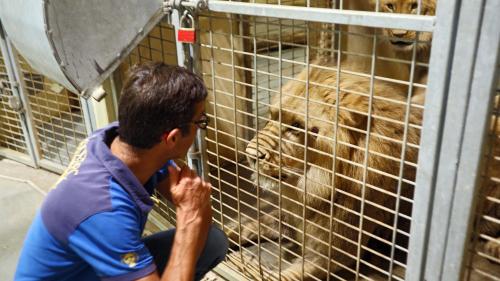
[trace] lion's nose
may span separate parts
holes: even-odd
[[[256,160],[255,158],[262,160],[268,159],[269,157],[268,153],[264,151],[258,150],[256,148],[252,147],[247,147],[246,149],[246,153],[247,153],[249,157],[247,157],[249,162],[253,165],[254,164]]]
[[[262,151],[260,151],[255,148],[251,147],[247,147],[246,149],[246,153],[252,156],[256,157],[260,159],[265,159],[266,157],[266,153]]]
[[[402,37],[406,35],[408,31],[407,30],[399,29],[395,29],[393,30],[392,31],[393,35],[397,37]]]

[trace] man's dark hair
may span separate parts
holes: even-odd
[[[136,66],[132,69],[122,91],[119,103],[119,127],[118,132],[121,140],[137,148],[149,148],[161,141],[161,137],[164,133],[179,127],[184,135],[189,132],[189,124],[194,116],[196,104],[205,100],[207,92],[202,79],[198,76],[184,68],[167,65],[156,61],[156,63],[148,63]]]

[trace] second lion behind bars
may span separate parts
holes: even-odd
[[[329,274],[344,269],[355,273],[356,269],[352,269],[361,258],[368,241],[379,227],[389,227],[396,231],[397,215],[405,204],[398,201],[410,202],[413,195],[413,189],[410,183],[414,182],[422,111],[405,106],[404,89],[376,80],[373,85],[373,94],[370,98],[370,78],[341,73],[338,85],[340,90],[337,95],[337,71],[333,69],[334,63],[315,61],[292,81],[283,86],[281,97],[277,93],[270,107],[270,119],[263,130],[258,131],[247,147],[250,165],[254,168],[255,182],[264,190],[281,190],[281,212],[277,209],[260,216],[259,220],[246,219],[241,222],[241,239],[256,240],[260,228],[260,235],[269,239],[285,238],[291,241],[293,253],[290,265],[281,272],[281,280],[308,280],[313,277],[323,279]],[[229,236],[237,241],[239,229],[235,226],[229,231]],[[405,127],[405,117],[410,125]],[[281,221],[282,234],[278,232]],[[365,154],[366,147],[370,153]]]

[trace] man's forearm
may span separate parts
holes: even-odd
[[[184,215],[179,213],[177,215],[177,225],[173,244],[168,264],[162,277],[162,280],[193,280],[197,260],[204,246],[204,243],[206,239],[206,234],[204,230],[204,223],[201,217],[191,214]]]
[[[195,236],[189,233],[188,229],[184,228],[184,230],[176,229],[173,246],[171,252],[168,263],[162,276],[162,280],[177,280],[181,281],[188,280],[193,280],[196,262],[198,257],[198,251]]]

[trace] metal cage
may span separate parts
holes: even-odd
[[[11,105],[16,101],[11,90],[11,83],[7,71],[7,66],[5,62],[6,60],[0,51],[0,81],[1,109],[0,114],[1,118],[0,127],[1,132],[0,135],[0,145],[3,155],[10,153],[19,154],[21,158],[29,155],[29,152],[22,125],[22,121],[19,115],[13,109]]]
[[[497,279],[498,266],[495,259],[479,252],[467,260],[465,250],[471,241],[495,241],[498,230],[498,194],[490,191],[481,197],[473,195],[483,186],[477,180],[482,170],[481,160],[465,165],[466,155],[477,158],[488,145],[472,140],[472,136],[484,135],[489,122],[487,114],[492,96],[490,88],[475,88],[481,81],[488,85],[495,76],[498,53],[498,28],[490,13],[496,4],[490,1],[437,3],[437,17],[428,12],[428,1],[416,1],[416,15],[387,14],[387,1],[374,1],[371,7],[355,1],[252,3],[212,1],[207,4],[210,11],[199,14],[199,71],[212,94],[206,109],[215,121],[207,133],[207,176],[214,186],[214,219],[228,233],[233,246],[227,263],[251,279],[371,280],[456,280],[462,278],[469,280]],[[424,44],[429,32],[433,32],[432,53],[426,57],[415,46],[405,55],[389,53],[382,42],[403,40],[400,35],[413,32],[421,37],[414,45]],[[363,136],[361,143],[347,142],[338,135],[330,137],[318,133],[317,123],[329,123],[336,132]],[[478,212],[478,216],[493,223],[493,236],[486,236],[480,229],[481,222],[473,218],[472,209],[487,204],[494,210],[487,215]],[[314,109],[326,111],[328,106],[316,96],[321,90],[331,91],[329,111],[335,112],[337,121],[320,120]],[[354,104],[338,104],[339,98],[354,97],[369,104],[361,109]],[[378,122],[399,132],[394,135],[381,133],[376,127]],[[487,171],[496,171],[494,149],[490,149]],[[320,154],[336,164],[329,167],[309,156]],[[350,114],[365,121],[354,126],[341,117]],[[383,105],[401,114],[390,116],[376,109]],[[315,145],[319,137],[333,146],[325,150]],[[396,153],[376,148],[381,143],[398,148]],[[475,41],[460,43],[473,30],[478,35]],[[490,61],[482,77],[477,71],[487,57]],[[344,212],[356,217],[347,222],[336,216]],[[380,92],[381,86],[398,93],[399,97]],[[498,190],[498,179],[490,174],[489,183]],[[465,195],[459,195],[468,182],[475,182]],[[479,35],[479,30],[489,30],[490,41]],[[299,98],[292,97],[296,88],[304,89]],[[471,133],[472,122],[479,122],[476,134]],[[461,65],[462,55],[467,55],[466,71]],[[345,158],[341,153],[344,146],[352,153]],[[462,163],[459,168],[446,168],[457,161]],[[360,187],[345,190],[335,184]],[[325,197],[315,189],[330,189]],[[290,137],[290,130],[307,137]],[[358,179],[349,170],[362,170]],[[426,90],[425,105],[418,95]],[[295,123],[289,115],[303,117]],[[469,238],[469,229],[473,230],[476,238]],[[332,80],[321,78],[322,74],[336,78]],[[474,105],[480,95],[485,101]],[[460,212],[466,220],[457,219]],[[477,46],[485,48],[474,53]],[[355,66],[343,64],[355,61]],[[388,165],[376,166],[377,161]],[[349,78],[357,85],[349,85]],[[294,110],[286,102],[295,104]],[[415,153],[419,160],[410,156]]]
[[[213,185],[213,221],[229,235],[231,247],[227,260],[218,271],[228,280],[275,280],[499,280],[500,228],[500,147],[498,66],[500,20],[495,14],[500,8],[497,0],[444,1],[420,0],[398,6],[399,1],[377,0],[255,1],[251,2],[210,0],[201,4],[196,1],[169,2],[167,15],[122,62],[111,78],[114,89],[121,88],[129,68],[136,63],[157,61],[189,67],[203,78],[209,92],[205,108],[212,121],[205,134],[201,132],[185,160]],[[67,158],[60,155],[60,146],[69,154],[73,142],[85,135],[81,122],[88,119],[86,111],[88,104],[34,72],[16,56],[21,71],[7,70],[4,45],[0,67],[0,78],[12,84],[2,94],[0,117],[2,121],[0,147],[19,153],[64,164]],[[180,16],[185,11],[194,15],[197,38],[195,44],[183,44],[175,40]],[[158,197],[152,222],[158,225],[175,223],[174,208]],[[27,121],[9,111],[6,106],[16,94],[29,106]]]
[[[208,11],[193,9],[196,5],[189,2],[181,3],[132,53],[115,76],[122,77],[129,66],[136,63],[158,60],[191,68],[203,77],[209,91],[206,110],[213,121],[205,134],[200,134],[195,150],[202,149],[202,160],[193,152],[187,157],[214,186],[212,198],[215,222],[229,235],[232,246],[227,260],[219,271],[226,279],[275,280],[470,280],[498,279],[499,261],[480,248],[488,241],[495,243],[496,234],[485,234],[480,220],[490,221],[494,230],[498,223],[498,213],[492,213],[499,199],[498,193],[483,190],[479,175],[498,190],[498,180],[494,172],[497,159],[494,146],[499,134],[485,129],[498,123],[488,116],[493,95],[489,88],[475,88],[481,83],[489,85],[497,70],[490,63],[498,58],[498,29],[490,11],[496,10],[494,1],[439,1],[436,14],[429,12],[428,1],[417,1],[413,14],[387,13],[386,1],[264,1],[252,3],[214,0],[208,2]],[[195,14],[197,42],[191,45],[175,42],[175,29],[179,28],[179,14],[187,9]],[[175,222],[173,207],[159,199],[152,221],[158,224]],[[492,39],[486,42],[486,34],[460,44],[461,37],[468,35],[467,23],[475,22],[474,32],[485,31]],[[432,52],[422,55],[418,46],[428,43],[432,35]],[[474,188],[461,195],[465,181],[474,182]],[[482,62],[488,77],[479,75],[475,66]],[[461,68],[460,54],[467,54],[467,64]],[[472,136],[489,134],[475,143]],[[330,119],[326,120],[318,112],[330,112]],[[399,47],[399,53],[390,51],[390,47]],[[456,162],[461,164],[452,168],[445,168]],[[465,163],[469,156],[478,160]],[[460,213],[467,219],[456,220]],[[325,127],[337,134],[325,133]],[[456,210],[466,202],[466,209]],[[401,37],[411,33],[415,38]]]
[[[12,45],[7,35],[2,31],[0,32],[1,38],[1,72],[2,88],[1,92],[2,98],[2,117],[0,137],[3,156],[14,159],[35,167],[39,166],[57,172],[62,172],[69,161],[79,142],[85,138],[91,130],[90,120],[84,117],[87,102],[82,100],[76,95],[50,79],[32,69]]]

